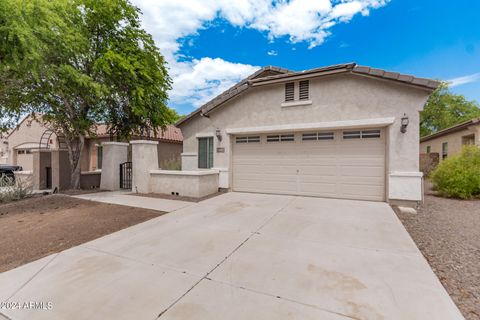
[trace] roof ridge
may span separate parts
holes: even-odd
[[[384,79],[422,88],[433,91],[439,86],[440,82],[436,80],[416,77],[408,75],[365,66],[360,66],[353,62],[337,64],[316,68],[309,69],[297,72],[286,69],[273,66],[265,66],[261,68],[254,73],[223,92],[211,100],[201,106],[176,123],[177,126],[187,121],[197,114],[205,114],[227,101],[235,97],[247,89],[253,84],[274,80],[319,73],[329,74],[334,73],[348,72],[348,73]],[[259,74],[269,70],[274,70],[282,74],[272,75],[264,77],[256,78]]]
[[[422,142],[430,140],[434,138],[439,137],[447,133],[452,132],[463,129],[464,126],[468,126],[470,124],[474,125],[480,123],[480,117],[475,117],[473,118],[465,121],[449,127],[447,128],[442,129],[436,132],[420,138],[421,143]]]

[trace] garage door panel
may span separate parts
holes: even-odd
[[[350,197],[357,197],[361,199],[362,197],[366,197],[377,198],[377,200],[383,200],[383,197],[382,197],[378,195],[382,193],[383,187],[384,186],[370,186],[351,184],[341,184],[340,187],[340,193]]]
[[[264,183],[259,184],[258,182],[256,186],[253,186],[249,183],[244,180],[243,183],[239,181],[236,187],[236,191],[252,192],[269,193],[293,194],[297,193],[297,188],[289,182],[285,182],[275,181],[276,182],[268,181],[264,181]]]
[[[373,177],[371,176],[379,177],[383,177],[384,173],[383,172],[383,167],[379,166],[363,166],[360,168],[356,166],[341,166],[339,170],[340,174],[340,176],[355,177]]]
[[[382,186],[383,188],[384,182],[384,177],[382,176],[376,176],[378,177],[370,176],[341,176],[336,178],[339,183],[349,183],[363,185],[367,185]]]
[[[343,157],[337,160],[338,165],[343,166],[367,167],[375,166],[376,167],[384,167],[384,162],[385,162],[384,158],[376,157],[367,158],[362,156],[357,158],[353,157]]]
[[[266,142],[266,135],[261,135],[261,142],[257,143],[234,144],[233,153],[233,189],[237,191],[289,194],[383,201],[385,196],[385,142],[383,129],[380,138],[370,139],[342,139],[342,131],[335,132],[335,140],[302,141],[302,134],[296,133],[294,142]]]
[[[300,185],[300,189],[298,193],[300,195],[304,195],[313,196],[317,195],[320,191],[324,197],[335,197],[337,194],[337,189],[335,184],[319,184],[303,183]]]
[[[303,177],[307,178],[310,176],[335,176],[336,174],[337,167],[334,163],[333,165],[320,165],[316,166],[312,165],[302,166],[298,170],[300,171],[297,173]]]

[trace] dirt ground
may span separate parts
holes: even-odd
[[[164,213],[158,211],[94,202],[78,199],[63,195],[50,195],[36,197],[0,205],[0,273],[43,257],[50,254],[64,250],[139,223],[159,216]]]
[[[424,204],[419,210],[417,215],[396,213],[446,289],[467,320],[480,320],[480,200],[473,200],[467,201],[441,198],[433,195],[426,195]]]

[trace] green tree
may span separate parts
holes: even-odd
[[[40,113],[57,134],[65,136],[71,168],[71,187],[80,188],[80,162],[86,136],[93,135],[95,123],[102,122],[107,124],[112,139],[125,139],[134,133],[155,133],[176,120],[176,114],[166,106],[171,82],[163,58],[150,35],[141,28],[139,17],[140,11],[127,0],[1,0],[0,5],[0,112],[3,127],[12,126],[13,121],[26,113]]]
[[[454,94],[449,91],[448,85],[444,83],[432,93],[427,102],[424,109],[420,114],[420,135],[425,136],[436,132],[443,129],[447,128],[476,117],[480,117],[480,107],[478,103],[474,101],[467,101],[463,95]]]

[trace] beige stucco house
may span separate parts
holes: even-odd
[[[70,167],[65,143],[42,121],[41,115],[30,116],[24,118],[6,137],[4,145],[6,146],[4,153],[8,156],[5,161],[9,164],[22,166],[24,172],[33,172],[34,187],[41,189],[49,189],[53,187],[68,188],[69,183]],[[84,150],[81,161],[81,170],[85,177],[95,185],[99,184],[102,165],[102,144],[110,140],[106,125],[96,125],[96,132],[95,137],[88,137],[85,141]],[[158,155],[157,160],[159,166],[180,162],[180,155],[182,151],[182,144],[183,138],[180,129],[170,125],[156,136],[148,137],[148,139],[157,141]],[[145,137],[134,136],[131,140],[145,139]],[[120,168],[116,168],[117,173]]]
[[[420,138],[420,153],[438,153],[440,162],[441,161],[450,155],[455,154],[461,151],[463,145],[475,145],[480,146],[480,118],[475,118],[470,120],[427,136]]]
[[[40,114],[35,117],[27,116],[6,136],[2,146],[5,145],[4,153],[8,159],[6,163],[22,166],[24,171],[32,171],[34,166],[33,163],[33,152],[39,149],[47,149],[54,150],[62,147],[59,143],[57,136],[43,123]],[[85,142],[84,151],[81,163],[81,171],[93,171],[101,169],[102,160],[101,153],[101,143],[110,141],[110,137],[106,130],[106,125],[98,125],[96,128],[96,136],[87,138]],[[158,136],[149,138],[159,141],[158,147],[159,151],[158,161],[160,165],[168,161],[180,160],[180,154],[182,150],[182,135],[180,130],[173,126],[168,126],[165,131],[161,132]],[[142,137],[132,137],[132,140],[139,139]]]
[[[182,170],[190,171],[211,169],[219,172],[219,187],[236,191],[313,196],[381,201],[405,200],[418,201],[422,199],[422,175],[419,171],[419,114],[430,94],[440,84],[435,81],[367,67],[357,66],[354,62],[298,72],[294,72],[276,67],[264,67],[189,115],[177,123],[183,134]]]

